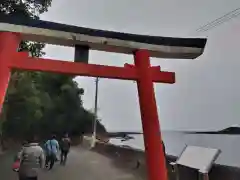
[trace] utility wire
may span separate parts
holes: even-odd
[[[234,18],[238,17],[240,14],[240,12],[233,14],[232,16],[228,17],[224,20],[214,24],[215,25],[212,25],[208,28],[202,31],[199,32],[205,32],[209,30],[213,29],[218,26],[228,21],[229,21]]]
[[[222,16],[212,21],[211,21],[208,23],[202,26],[195,30],[197,31],[201,31],[207,29],[210,25],[210,27],[215,24],[219,24],[217,23],[222,22],[226,19],[227,19],[232,16],[239,13],[240,12],[240,8],[238,8],[234,10],[225,14]]]
[[[233,10],[214,20],[196,29],[195,32],[200,33],[205,32],[214,28],[215,28],[220,25],[230,20],[239,16],[240,14],[240,8],[237,8]]]

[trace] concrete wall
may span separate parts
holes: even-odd
[[[93,150],[94,151],[104,155],[107,156],[112,159],[114,165],[119,167],[124,168],[127,170],[130,170],[139,175],[142,179],[147,179],[146,171],[145,156],[143,151],[138,150],[125,147],[121,147],[109,144],[103,143],[98,142]],[[240,178],[240,168],[226,166],[216,165],[218,164],[214,165],[209,175],[209,179],[212,180],[239,180]],[[197,180],[198,178],[198,173],[195,171],[188,168],[182,167],[180,167],[179,170],[180,176],[180,180]],[[173,171],[172,173],[172,168],[168,163],[168,170],[169,178],[170,180],[174,180],[176,179],[175,175],[176,175]],[[167,156],[168,162],[174,162],[176,159],[176,157],[171,156]]]

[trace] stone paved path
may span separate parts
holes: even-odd
[[[71,150],[68,161],[66,166],[60,166],[58,162],[53,170],[49,171],[43,170],[40,175],[39,180],[107,180],[105,179],[112,180],[134,180],[138,179],[132,174],[124,171],[113,166],[110,159],[97,153],[93,152],[77,147]],[[8,153],[4,155],[0,155],[0,170],[1,180],[17,180],[17,174],[11,170],[11,164],[13,160],[13,153]]]

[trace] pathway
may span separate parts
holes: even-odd
[[[107,180],[105,179],[114,180],[133,180],[140,179],[135,177],[132,173],[117,168],[113,166],[110,159],[97,153],[77,147],[72,149],[66,166],[60,166],[58,162],[52,171],[43,170],[40,175],[39,180],[80,180],[78,179],[85,180]],[[13,160],[13,154],[15,154],[10,152],[4,155],[0,155],[0,168],[1,180],[17,180],[17,174],[11,170],[11,164]]]

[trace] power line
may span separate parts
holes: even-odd
[[[238,13],[232,14],[232,15],[227,17],[224,19],[222,19],[222,20],[215,23],[210,24],[205,28],[201,28],[203,29],[196,31],[199,32],[205,32],[214,28],[234,18],[235,18],[240,15],[240,12],[236,12]]]
[[[196,32],[198,33],[205,32],[209,30],[213,29],[222,24],[234,18],[235,18],[240,15],[240,12],[236,12],[238,13],[232,14],[232,15],[225,18],[221,20],[214,23],[208,24],[208,26],[206,26],[203,28],[197,30]]]
[[[226,22],[231,20],[231,19],[235,18],[240,15],[240,12],[239,12],[235,14],[233,14],[230,18],[229,16],[226,20],[225,18],[225,21],[223,21],[219,22],[214,25],[213,25],[207,29],[206,29],[203,31],[201,32],[205,32],[214,28]]]
[[[238,9],[232,10],[232,11],[227,13],[220,17],[212,21],[211,21],[208,23],[202,26],[195,30],[198,31],[202,31],[202,30],[207,28],[209,26],[213,26],[211,25],[219,22],[223,20],[224,20],[224,18],[231,16],[236,13],[240,13],[238,12],[240,9],[240,8],[236,8]]]
[[[236,13],[230,15],[232,16],[225,16],[227,17],[220,19],[222,20],[216,21],[213,23],[207,24],[207,25],[196,30],[196,32],[201,33],[201,32],[205,32],[214,28],[215,28],[220,25],[234,18],[235,18],[240,15],[240,12],[236,12]]]
[[[196,30],[194,31],[198,33],[205,32],[218,26],[234,18],[235,18],[240,15],[240,8],[237,8],[233,10],[214,20],[196,29]]]
[[[208,30],[227,21],[239,15],[240,13],[240,8],[238,8],[234,10],[225,14],[222,16],[210,22],[203,26],[202,26],[195,31],[199,32],[203,32]]]

